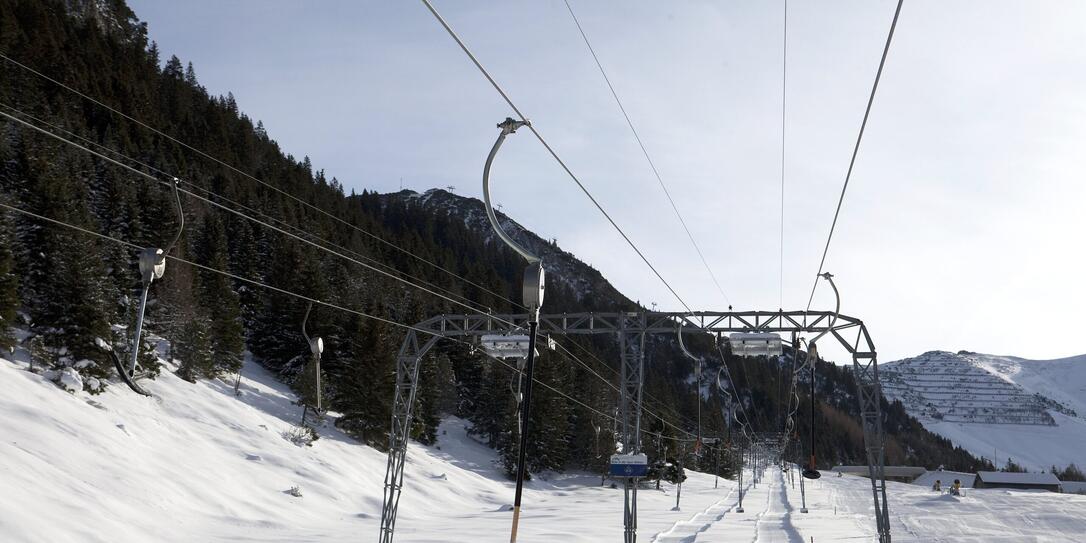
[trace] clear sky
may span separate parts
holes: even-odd
[[[1086,2],[1071,1],[906,1],[827,262],[843,293],[842,311],[866,321],[884,362],[938,348],[1047,359],[1082,353],[1086,300]],[[783,1],[628,2],[571,2],[668,187],[735,309],[804,309],[895,5],[892,0],[789,3],[783,304],[779,290]],[[264,122],[271,136],[296,157],[307,156],[350,188],[389,191],[453,185],[460,194],[480,196],[482,164],[508,109],[419,1],[209,1],[128,0],[164,52],[194,63],[199,80],[215,95],[233,91],[243,112]],[[727,307],[682,231],[561,0],[481,2],[435,0],[435,4],[551,144],[692,307],[719,310]],[[512,217],[596,267],[629,297],[670,310],[682,308],[528,132],[510,137],[493,171],[494,195]],[[833,308],[831,290],[820,287],[813,308]]]

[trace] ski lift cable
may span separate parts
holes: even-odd
[[[670,415],[687,424],[691,424],[691,420],[686,418],[671,406],[647,392],[643,390],[642,395],[649,400],[656,403],[655,407],[662,409],[668,410]],[[593,352],[589,350],[575,341],[571,341],[573,345],[578,348],[615,376],[619,377],[619,372],[608,365]],[[565,352],[575,360],[581,364],[587,366],[584,362],[571,352],[563,345],[556,341],[557,347]],[[604,377],[597,375],[601,379],[607,380]],[[647,402],[643,402],[644,405],[651,405]]]
[[[721,360],[722,368],[727,377],[736,401],[739,405],[742,412],[744,421],[738,421],[744,429],[750,427],[750,419],[745,407],[742,396],[740,396],[736,387],[734,378],[732,376],[722,349],[719,343],[716,346]],[[754,430],[750,428],[752,432]]]
[[[520,128],[532,125],[527,121],[517,121],[511,118],[507,118],[496,126],[501,130],[486,159],[482,174],[484,203],[489,221],[496,235],[510,248],[527,260],[529,264],[525,271],[524,280],[525,305],[530,307],[529,330],[534,343],[536,330],[534,321],[538,319],[538,312],[542,299],[544,271],[541,257],[537,255],[516,241],[504,230],[493,209],[490,193],[491,171],[496,156],[506,139]],[[513,534],[510,540],[514,540],[517,528],[522,487],[522,473],[518,470],[517,479],[517,495],[514,506]],[[602,377],[593,369],[563,347],[567,355],[602,380],[617,392],[621,392],[619,388]],[[527,374],[531,376],[533,366],[532,362],[534,352],[530,349],[527,356]],[[529,386],[524,398],[524,414],[528,413],[531,389]],[[527,432],[521,434],[521,449],[523,452]],[[642,401],[635,401],[636,407],[644,412]],[[657,416],[663,424],[668,422],[661,417]],[[534,301],[529,301],[530,296]]]
[[[674,407],[669,405],[655,397],[646,391],[642,391],[642,396],[650,401],[642,400],[641,405],[652,407],[664,411],[681,422],[694,427],[693,421],[679,413]],[[575,361],[590,370],[600,379],[610,383],[607,379],[600,375],[586,363],[571,352],[563,345],[556,341],[556,346],[563,351]],[[573,345],[579,348],[585,353],[617,377],[618,371],[610,367],[595,354],[575,341],[572,341]],[[663,420],[658,415],[652,414],[657,418]],[[618,391],[617,387],[612,386],[612,388]]]
[[[702,263],[720,294],[728,305],[733,304],[721,286],[715,274],[710,266],[670,193],[629,115],[626,110],[578,18],[571,7],[569,0],[563,0],[580,34],[626,122],[639,146],[659,185],[663,191],[676,217],[679,221]]]
[[[304,243],[349,261],[399,282],[403,283],[438,297],[476,313],[487,315],[464,303],[425,287],[415,284],[392,273],[385,271],[335,250],[328,248],[264,221],[250,216],[194,192],[178,188],[178,191],[190,197],[244,218]],[[149,180],[168,185],[166,181],[138,169],[130,165],[44,129],[0,110],[0,115],[87,152]],[[496,321],[515,326],[512,322],[497,317],[493,317]]]
[[[390,271],[401,274],[408,279],[462,300],[466,303],[471,303],[481,307],[483,311],[492,312],[492,309],[463,295],[452,291],[421,278],[411,275],[381,261],[323,238],[278,218],[224,196],[190,181],[178,179],[180,183],[205,194],[207,198],[219,200],[292,230],[297,235],[304,236]],[[24,112],[1,101],[0,106],[8,109],[22,116],[78,139],[87,144],[101,151],[106,152],[164,176],[173,178],[174,176],[168,172],[98,143],[86,137]],[[171,246],[177,242],[176,238]]]
[[[543,137],[536,127],[528,122],[527,118],[498,84],[447,22],[436,10],[429,0],[421,0],[431,13],[499,94],[525,125],[552,157],[611,225],[649,268],[660,281],[688,312],[694,313],[690,307],[626,233],[603,207],[583,183],[572,171]]]
[[[381,321],[432,335],[437,335],[432,332],[409,325],[346,308],[293,293],[233,274],[212,268],[171,255],[165,257],[172,259],[210,271],[224,274],[235,279],[274,290],[284,294],[297,296],[304,300],[353,313],[365,317],[373,318]],[[140,176],[159,183],[167,183],[165,181],[97,151],[62,137],[4,112],[0,110],[0,115],[14,121],[80,149]],[[177,190],[197,199],[249,219],[316,247],[322,247],[292,234],[217,203],[209,199],[183,189]],[[91,231],[76,227],[86,233],[94,235],[135,248],[142,249],[139,245],[100,234]],[[72,226],[11,206],[4,205],[4,207],[61,225]],[[423,288],[430,293],[455,303],[455,301]],[[485,314],[461,303],[457,303],[476,313]],[[507,324],[513,325],[513,323],[494,317],[497,321]],[[662,419],[659,415],[649,412],[652,416]],[[452,340],[469,345],[465,341]],[[410,285],[412,283],[396,278]],[[324,247],[324,250],[335,253]]]
[[[458,341],[451,338],[446,338],[435,332],[382,317],[349,308],[330,302],[324,301],[277,287],[252,279],[185,259],[186,258],[170,255],[165,255],[166,259],[178,262],[209,272],[218,274],[239,281],[319,305],[371,319],[402,328],[433,336],[438,336],[451,341]],[[116,243],[135,250],[143,250],[142,246],[134,243],[45,216],[14,206],[0,202],[0,207],[18,213],[59,226],[67,227],[98,238]]]
[[[618,422],[619,418],[603,412],[577,399],[572,397],[559,389],[537,378],[532,378],[535,383],[568,400],[610,421]],[[524,371],[511,364],[506,361],[484,352],[485,356],[505,367],[513,372],[523,374]],[[682,439],[668,436],[663,438],[675,441],[681,441],[692,442],[692,439]],[[655,433],[643,428],[640,433],[647,435],[655,435]]]
[[[299,198],[252,175],[245,172],[234,166],[176,138],[163,131],[156,128],[142,121],[137,118],[122,112],[60,81],[17,61],[9,56],[0,53],[0,58],[5,60],[72,93],[124,118],[179,145],[232,171],[252,180],[305,206],[348,226],[352,229],[361,233],[412,258],[425,263],[431,266],[484,291],[494,295],[498,298],[508,302],[516,307],[523,307],[522,305],[502,295],[475,283],[454,272],[432,262],[376,235],[329,213]],[[181,181],[195,189],[203,191],[225,201],[233,202],[225,197],[214,193],[214,192],[187,181]],[[88,139],[58,127],[53,127],[68,133],[100,148],[108,150],[123,157],[124,155],[109,149]],[[116,161],[84,148],[87,151],[136,173],[147,176],[125,164],[121,164]],[[5,116],[22,124],[56,138],[57,136],[25,122],[7,115]],[[158,171],[164,175],[169,175],[169,174],[151,166],[126,156],[125,158],[150,169]],[[274,219],[267,215],[248,208],[252,212],[263,215],[282,224],[289,224],[278,219]],[[22,115],[32,118],[34,117],[9,106],[6,106]],[[324,239],[324,242],[334,246],[339,247]],[[428,284],[436,289],[442,288],[432,284]],[[369,259],[373,262],[380,265],[379,261]],[[81,148],[83,146],[76,145],[71,142],[66,142]],[[231,211],[223,205],[217,206]],[[45,124],[51,124],[44,121],[37,119]],[[378,317],[363,315],[382,320]],[[440,297],[444,297],[432,292],[431,293]],[[577,357],[569,353],[575,360]],[[232,202],[242,207],[246,206]],[[208,202],[216,206],[215,202]],[[418,280],[420,279],[412,277],[412,279]],[[246,280],[243,278],[237,278],[241,280]],[[358,257],[367,258],[361,255]],[[196,195],[191,196],[200,198]],[[660,418],[658,415],[652,415]]]
[[[807,310],[810,309],[818,284],[818,280],[821,276],[832,238],[858,153],[875,96],[902,7],[903,0],[898,0],[879,64],[869,97],[842,188],[818,268],[807,306]]]
[[[155,127],[117,109],[0,52],[0,58],[47,81],[103,108],[196,154],[290,199],[301,205],[344,225],[380,243],[456,278],[512,304],[519,307],[520,305],[501,294],[493,291],[482,285],[471,281],[451,270],[404,248],[300,198],[291,193],[240,169]]]
[[[696,386],[697,412],[697,434],[699,447],[702,435],[701,416],[701,405],[702,401],[701,394],[701,378],[702,362],[701,358],[694,356],[687,348],[682,338],[682,322],[676,322],[676,335],[680,349],[685,356],[694,361],[696,365],[696,376],[695,380]]]
[[[780,244],[779,262],[780,266],[779,275],[779,307],[783,309],[784,243],[785,221],[785,191],[786,169],[786,137],[787,73],[788,19],[788,0],[784,0],[783,20],[782,73],[781,118],[781,158],[780,207]]]
[[[173,255],[165,255],[165,258],[258,287],[314,304],[370,319],[401,328],[432,336],[469,347],[474,347],[469,342],[454,338],[443,336],[436,332],[325,301],[222,270]],[[75,230],[93,237],[118,244],[134,250],[142,250],[143,247],[135,243],[104,234],[1,202],[0,207],[26,216],[59,226]],[[537,383],[568,400],[608,419],[617,420],[617,418],[602,412],[550,385],[537,379],[532,380]],[[503,360],[487,355],[487,357],[514,371],[521,371]],[[667,438],[675,441],[679,438]],[[642,433],[649,433],[646,429]]]
[[[469,346],[473,346],[466,341],[442,336],[437,332],[405,324],[399,321],[370,314],[337,304],[316,299],[311,296],[269,285],[264,282],[237,275],[224,270],[190,261],[183,257],[168,254],[164,256],[171,260],[246,283],[250,285],[290,296],[295,299],[331,308],[338,311],[377,320],[382,323],[438,337],[445,340]],[[133,250],[142,250],[141,245],[111,236],[36,213],[0,201],[1,208],[49,223],[82,232],[89,236],[116,243]],[[574,403],[608,419],[617,419],[617,418],[598,411],[598,409],[586,404],[538,379],[533,379],[534,382]],[[520,369],[488,354],[488,357],[508,368],[516,371]],[[667,438],[676,441],[682,441],[677,438]],[[642,433],[649,433],[646,429]]]
[[[670,422],[660,415],[646,408],[644,400],[640,401],[632,400],[634,406],[639,408],[642,412],[660,421],[663,425],[668,426],[682,433],[693,436],[694,434],[677,426]],[[609,387],[615,391],[620,393],[620,389],[612,382],[601,375],[581,360],[576,357],[563,347],[562,349],[565,354],[573,360],[586,368],[593,375],[602,381]]]
[[[165,184],[165,181],[100,152],[65,138],[0,110],[0,115],[41,133],[73,146],[127,170],[146,179]],[[212,272],[223,273],[235,279],[272,289],[284,294],[299,296],[305,300],[354,313],[364,317],[374,318],[383,322],[434,335],[433,333],[416,327],[349,309],[292,293],[242,277],[176,257],[167,255],[168,257]],[[299,237],[279,228],[222,205],[207,198],[183,189],[178,189],[179,192],[253,221],[303,242],[337,255],[337,253],[312,242]],[[485,314],[470,307],[413,284],[384,272],[375,270],[407,284],[423,290],[464,307],[478,314]],[[139,249],[138,245],[81,229],[88,233],[130,246]],[[653,416],[663,421],[662,417],[650,411],[642,409]],[[41,216],[36,217],[60,224],[67,225]],[[342,255],[338,255],[367,267],[364,263],[359,262]],[[109,151],[130,160],[130,158],[116,151]],[[495,317],[495,319],[506,324],[515,324]],[[10,206],[4,206],[17,211],[30,213]],[[607,383],[613,386],[608,380],[602,379]],[[461,343],[470,344],[457,340],[453,340]],[[103,146],[96,144],[96,146],[104,148]],[[168,172],[163,174],[169,176]],[[538,380],[533,379],[537,384]],[[676,427],[677,430],[683,431]]]

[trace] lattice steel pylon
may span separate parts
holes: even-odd
[[[619,342],[621,363],[620,374],[620,416],[622,428],[622,454],[637,454],[641,452],[640,437],[640,427],[644,366],[644,348],[645,336],[644,315],[640,313],[630,313],[620,318]],[[624,481],[624,543],[635,543],[637,528],[637,493],[638,479],[627,477]]]
[[[884,467],[885,457],[876,350],[867,329],[860,319],[827,311],[702,311],[690,313],[639,311],[641,312],[546,314],[539,316],[539,333],[550,335],[617,335],[622,346],[621,389],[628,391],[620,407],[626,410],[619,416],[623,423],[624,451],[640,451],[640,400],[645,334],[674,335],[677,326],[709,333],[746,332],[822,333],[834,337],[851,355],[858,388],[857,394],[871,481],[877,529],[880,543],[891,543]],[[380,533],[380,543],[392,543],[398,503],[403,484],[403,468],[421,359],[440,337],[472,338],[500,332],[506,333],[527,329],[528,314],[482,315],[438,315],[419,323],[408,332],[397,359],[397,373]],[[625,534],[636,535],[636,488],[627,488],[624,515]],[[420,342],[423,332],[432,336]],[[631,427],[635,435],[626,438]]]
[[[432,336],[420,344],[416,330],[409,330],[397,357],[396,379],[392,409],[390,440],[384,485],[384,498],[382,512],[380,542],[391,542],[393,538],[399,499],[402,490],[404,465],[415,401],[421,359],[440,337]]]

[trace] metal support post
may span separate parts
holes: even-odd
[[[805,500],[805,478],[801,476],[800,480],[801,500],[801,506],[800,513],[809,513]]]
[[[533,383],[537,322],[532,320],[529,324],[529,347],[524,377],[524,397],[520,411],[521,416],[516,484],[511,535],[510,539],[511,543],[515,543],[516,539],[522,500],[523,483],[526,472],[526,457],[529,429],[529,418],[533,387]]]
[[[745,491],[743,484],[743,473],[745,469],[745,461],[746,451],[741,449],[739,456],[738,482],[739,496],[738,506],[736,510],[737,513],[744,513],[743,502]]]
[[[409,330],[397,358],[396,380],[392,410],[388,457],[385,476],[380,538],[380,543],[391,543],[393,539],[398,503],[403,484],[403,472],[416,394],[421,359],[437,340],[438,336],[431,337],[424,344],[420,344],[415,330]]]
[[[885,477],[885,456],[880,399],[881,395],[876,357],[873,346],[866,352],[853,352],[853,367],[857,383],[865,447],[869,469],[869,477],[871,481],[876,520],[880,543],[890,543],[891,539]],[[866,328],[861,327],[861,335],[867,338]]]
[[[620,353],[621,359],[620,416],[622,424],[623,454],[640,454],[640,420],[645,338],[642,314],[632,314],[627,318],[621,319],[619,334]],[[629,478],[624,481],[624,543],[635,543],[637,528],[637,479]]]

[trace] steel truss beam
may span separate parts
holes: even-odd
[[[720,312],[705,311],[690,313],[666,312],[575,313],[539,315],[539,332],[543,334],[575,335],[614,334],[620,343],[621,360],[620,417],[623,429],[623,452],[640,452],[640,410],[645,334],[674,334],[677,326],[709,333],[753,332],[810,333],[829,332],[852,356],[877,526],[880,543],[891,543],[885,480],[885,454],[876,350],[867,329],[860,319],[842,315],[833,320],[831,311],[756,311]],[[392,543],[399,499],[403,484],[403,471],[421,359],[440,337],[471,338],[487,334],[513,332],[527,328],[528,314],[477,315],[443,315],[424,320],[408,332],[397,359],[397,376],[393,406],[380,535],[380,543]],[[624,542],[633,543],[636,537],[636,484],[627,483],[624,493]],[[421,343],[417,334],[424,332],[432,335]]]

